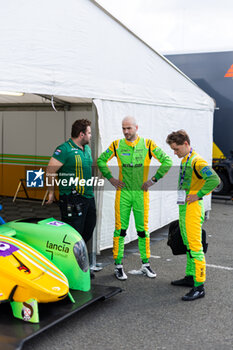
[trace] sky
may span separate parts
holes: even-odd
[[[193,1],[189,0],[97,0],[97,2],[156,50],[163,54],[198,52],[226,51],[233,50],[233,0],[197,0]]]

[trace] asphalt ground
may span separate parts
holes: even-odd
[[[103,251],[97,260],[105,265],[103,270],[97,273],[93,284],[116,286],[123,288],[123,292],[105,301],[98,302],[81,311],[27,342],[23,345],[23,350],[84,349],[82,350],[143,349],[169,350],[174,349],[189,349],[218,350],[233,349],[233,222],[233,202],[213,201],[209,220],[203,225],[207,232],[209,247],[206,255],[207,263],[207,280],[205,285],[206,297],[189,303],[182,301],[181,297],[188,292],[189,288],[171,286],[170,281],[184,276],[186,256],[174,256],[166,243],[167,226],[151,234],[151,266],[157,273],[155,280],[141,275],[133,275],[127,272],[139,269],[141,265],[136,242],[132,242],[126,246],[124,265],[128,277],[128,281],[118,281],[113,275],[114,266],[110,250]],[[31,204],[19,201],[13,205],[6,199],[1,199],[0,203],[4,204],[4,213],[5,219],[11,220],[10,211],[15,218],[21,215],[28,216],[45,214],[45,208],[40,208],[38,204]],[[56,217],[56,207],[49,209],[52,215]],[[18,212],[11,209],[19,206]],[[29,208],[31,215],[26,215]]]

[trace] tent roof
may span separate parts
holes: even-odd
[[[63,2],[55,0],[35,0],[31,2],[23,0],[11,0],[5,2],[0,14],[0,28],[1,32],[0,45],[1,49],[0,70],[0,90],[15,91],[21,91],[31,95],[25,95],[23,100],[33,98],[31,94],[77,97],[84,99],[91,99],[96,98],[110,100],[199,109],[214,109],[214,101],[188,78],[170,63],[105,11],[94,0],[67,0],[65,8]],[[10,103],[14,99],[6,97]]]

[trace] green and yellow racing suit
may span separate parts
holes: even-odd
[[[182,175],[185,171],[184,180],[180,189],[185,190],[187,195],[190,194],[195,194],[201,199],[189,204],[187,202],[183,205],[179,205],[179,223],[183,241],[187,248],[187,257],[186,276],[193,276],[194,280],[194,286],[196,287],[204,283],[206,276],[206,267],[205,258],[202,245],[202,225],[204,221],[204,207],[202,197],[214,190],[213,189],[219,184],[219,178],[215,171],[210,167],[206,161],[202,158],[196,152],[191,150],[190,156],[188,155],[182,159],[179,183]]]
[[[119,179],[126,185],[121,189],[117,189],[115,201],[115,227],[113,243],[113,256],[116,264],[121,264],[124,253],[124,240],[129,223],[131,208],[133,211],[138,238],[139,249],[142,261],[145,263],[149,261],[150,253],[150,239],[148,229],[149,201],[149,192],[141,189],[143,183],[147,181],[151,159],[153,157],[158,160],[161,164],[155,175],[156,181],[164,176],[170,168],[172,164],[172,159],[151,140],[138,137],[135,141],[130,142],[125,139],[121,139],[114,141],[106,151],[101,154],[97,161],[97,165],[102,173],[108,180],[113,177],[111,172],[106,163],[116,156],[119,169]]]

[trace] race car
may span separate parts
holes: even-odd
[[[42,219],[34,218],[30,218],[26,219],[22,219],[9,222],[6,223],[3,221],[1,226],[10,231],[14,232],[14,237],[19,240],[28,244],[37,250],[52,262],[64,273],[68,280],[70,289],[85,291],[89,291],[91,287],[89,263],[88,255],[85,243],[83,240],[81,235],[71,226],[53,218]]]
[[[25,321],[35,323],[39,323],[38,303],[46,303],[55,302],[64,299],[68,294],[72,302],[74,300],[69,292],[68,281],[66,277],[54,264],[33,248],[15,238],[15,231],[0,224],[0,278],[1,282],[0,287],[0,303],[6,302],[10,302],[14,316]]]

